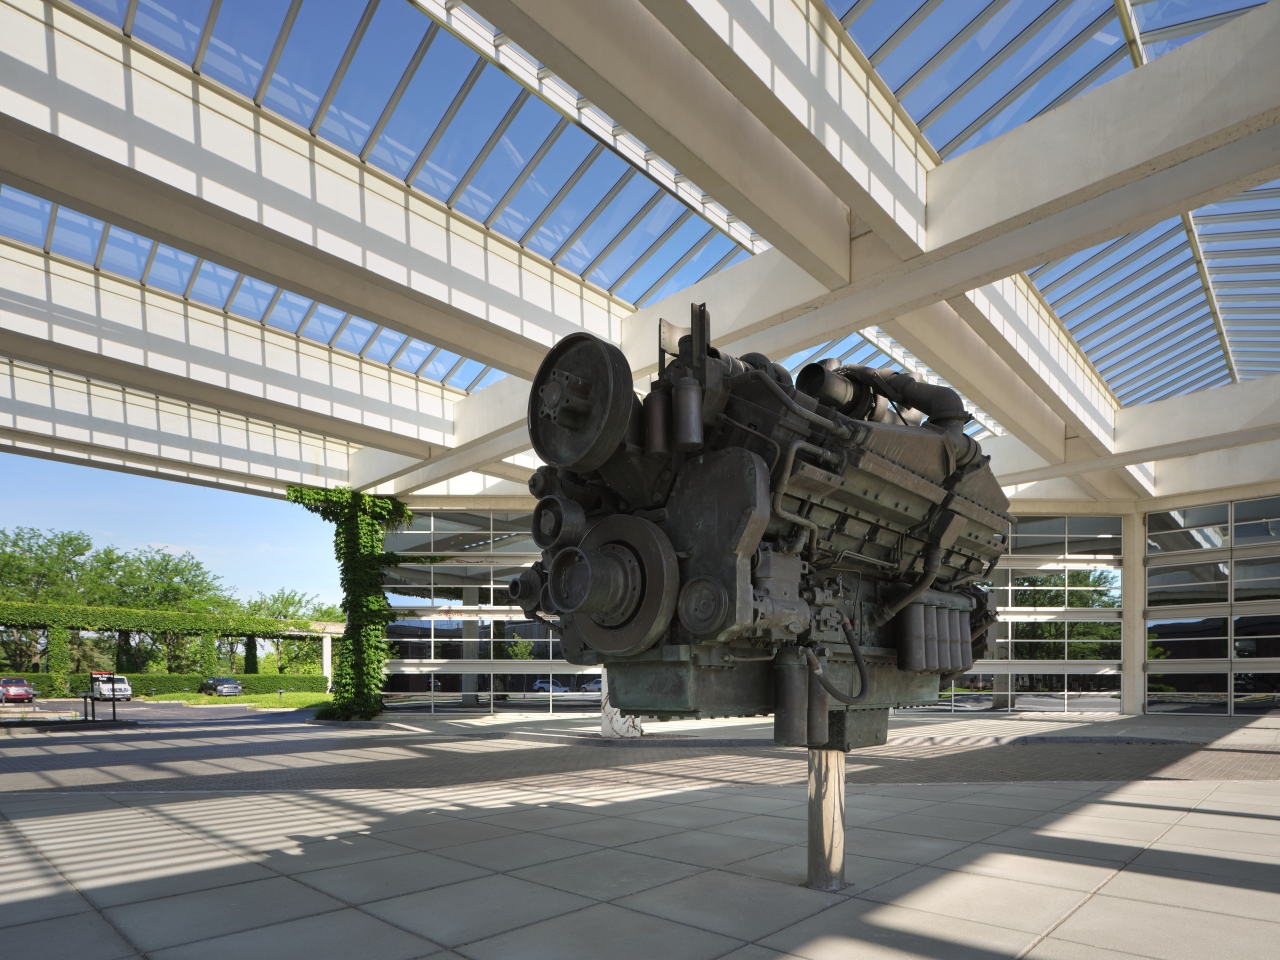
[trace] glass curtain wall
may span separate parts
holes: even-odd
[[[1121,517],[1044,516],[1015,518],[1008,553],[1000,562],[990,584],[1001,619],[988,635],[988,648],[971,673],[957,680],[953,709],[994,709],[1007,711],[1116,712],[1120,710],[1122,615],[1121,597],[1122,525]],[[983,663],[1004,661],[998,668],[991,664],[984,673]]]
[[[1147,616],[1146,675],[1147,712],[1245,715],[1280,711],[1280,497],[1200,506],[1146,515]]]
[[[480,511],[430,511],[417,513],[408,528],[387,535],[385,549],[409,557],[409,562],[385,571],[383,588],[401,616],[387,628],[391,647],[385,690],[390,704],[433,711],[526,711],[599,710],[600,703],[599,669],[581,668],[564,661],[558,636],[547,624],[530,620],[508,599],[507,584],[524,568],[541,557],[530,536],[530,513]]]

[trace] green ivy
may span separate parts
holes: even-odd
[[[68,690],[68,683],[70,668],[70,642],[69,631],[66,626],[52,626],[48,628],[47,641],[47,662],[51,685],[56,694],[65,694]]]
[[[253,675],[237,674],[233,677],[240,683],[245,694],[269,694],[279,690],[314,693],[327,692],[328,679],[321,675]],[[145,697],[154,689],[157,695],[196,691],[208,677],[198,674],[117,673],[129,680],[134,696]],[[4,676],[23,677],[30,682],[40,699],[66,695],[66,686],[60,690],[55,689],[53,675],[46,673],[8,673]],[[72,697],[89,692],[90,676],[87,672],[68,675],[68,684]]]
[[[17,629],[78,629],[94,631],[125,631],[152,634],[166,633],[185,636],[234,636],[279,637],[302,634],[317,636],[321,634],[310,620],[285,620],[236,614],[229,615],[62,604],[43,604],[0,601],[0,625]]]
[[[342,607],[346,616],[346,628],[333,676],[333,716],[370,719],[382,710],[383,669],[387,655],[386,626],[395,616],[383,592],[383,568],[412,560],[384,550],[386,533],[407,524],[413,517],[411,510],[395,498],[363,494],[347,488],[324,489],[289,487],[287,498],[335,525],[335,549],[344,596]]]
[[[254,675],[259,674],[259,669],[257,645],[257,638],[253,635],[244,636],[244,673]]]
[[[200,671],[207,676],[212,676],[218,672],[218,660],[216,643],[217,639],[216,635],[211,633],[205,633],[200,636],[199,649],[199,661]]]

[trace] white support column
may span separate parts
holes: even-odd
[[[1140,511],[1123,514],[1122,539],[1122,694],[1121,711],[1125,714],[1140,714],[1144,712],[1145,694],[1146,627],[1145,618],[1146,595],[1145,556],[1145,517]]]

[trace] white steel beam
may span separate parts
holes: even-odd
[[[629,308],[507,240],[463,219],[396,180],[198,75],[167,57],[55,3],[19,10],[15,0],[0,0],[0,174],[10,182],[157,239],[515,374],[531,376],[552,338],[582,328],[616,340],[619,320]]]
[[[684,174],[741,218],[829,289],[849,282],[849,207],[820,179],[638,0],[476,0],[472,5],[513,39]]]
[[[346,483],[350,444],[270,423],[155,396],[135,389],[5,359],[0,360],[0,451],[282,497],[289,483],[328,486]]]
[[[169,295],[98,273],[86,266],[0,241],[0,355],[125,386],[142,388],[158,395],[422,459],[443,450],[450,425],[446,405],[454,394],[416,378]]]

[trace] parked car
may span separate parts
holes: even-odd
[[[569,689],[565,687],[556,680],[537,679],[533,683],[531,688],[532,692],[540,692],[569,693]]]
[[[602,693],[602,682],[601,678],[595,678],[582,684],[580,688],[580,692],[589,693]]]
[[[25,678],[1,678],[0,687],[5,702],[33,702],[35,697],[35,690]]]
[[[200,684],[198,692],[219,696],[240,696],[243,692],[241,685],[231,677],[213,677]]]
[[[92,676],[90,692],[92,699],[100,701],[107,700],[124,700],[129,701],[133,698],[131,686],[127,678],[119,676]]]

